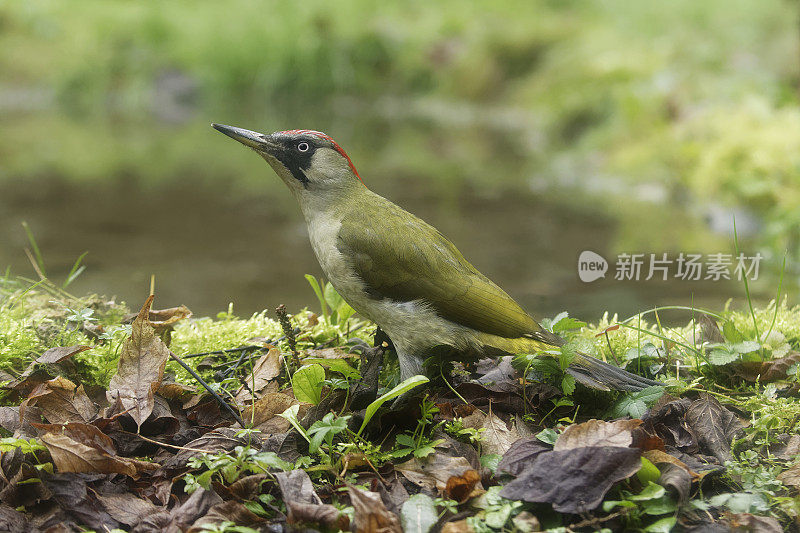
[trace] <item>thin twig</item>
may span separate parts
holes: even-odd
[[[213,351],[190,354],[182,356],[184,359],[189,358],[212,355],[224,355],[230,353],[234,353],[242,351],[248,351],[265,348],[261,345],[249,345],[243,347],[228,349]]]
[[[246,426],[238,413],[211,388],[194,370],[179,357],[170,352],[170,356],[180,364],[185,370],[191,374],[193,378],[205,388],[217,401],[221,405],[227,409],[233,416],[236,422],[238,422],[242,428],[246,428]]]

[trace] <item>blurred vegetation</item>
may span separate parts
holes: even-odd
[[[785,247],[797,254],[800,229],[800,114],[798,103],[798,5],[788,0],[676,2],[456,1],[391,3],[306,1],[156,2],[33,0],[0,4],[0,110],[14,125],[0,132],[0,180],[39,177],[78,180],[136,179],[149,185],[189,178],[195,183],[224,179],[235,187],[263,186],[263,164],[245,156],[208,132],[208,118],[266,130],[300,126],[331,130],[369,176],[392,175],[434,176],[442,190],[463,182],[485,188],[533,186],[534,190],[584,192],[593,206],[635,219],[648,209],[630,205],[631,198],[645,202],[745,208],[762,223],[764,240],[779,256]]]

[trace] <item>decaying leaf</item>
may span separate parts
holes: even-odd
[[[795,364],[800,363],[800,352],[791,352],[783,357],[776,359],[765,361],[736,361],[729,365],[730,370],[743,379],[750,382],[768,383],[787,379],[787,370]]]
[[[65,425],[49,425],[39,424],[35,426],[46,431],[40,438],[52,456],[56,469],[62,473],[74,472],[101,473],[120,473],[133,477],[137,477],[140,469],[156,469],[159,465],[117,456],[112,440],[93,425],[78,423],[70,423]]]
[[[136,496],[129,492],[124,493],[110,494],[95,493],[96,499],[98,499],[110,516],[119,522],[126,525],[131,526],[138,524],[143,518],[153,513],[157,512],[161,509],[150,502]]]
[[[481,477],[477,471],[473,470],[467,470],[462,475],[452,476],[447,481],[444,492],[445,497],[458,502],[463,503],[472,497],[479,495],[483,490],[479,488]]]
[[[744,426],[735,415],[724,407],[711,395],[705,394],[693,402],[687,411],[685,417],[688,424],[693,429],[699,440],[700,445],[711,454],[718,458],[721,463],[731,459],[731,441]]]
[[[209,509],[208,513],[198,519],[187,531],[187,533],[199,533],[208,531],[208,526],[212,524],[219,524],[225,522],[232,522],[238,526],[249,527],[265,522],[264,518],[258,516],[248,509],[242,503],[232,500],[216,504]]]
[[[334,506],[329,504],[318,504],[299,502],[291,502],[287,503],[288,510],[287,523],[292,525],[303,524],[309,524],[320,525],[327,529],[345,531],[349,529],[350,521],[347,515]]]
[[[493,454],[502,455],[506,453],[514,442],[521,438],[515,428],[508,429],[505,422],[491,412],[485,417],[482,428],[486,428],[482,434],[481,444],[485,454]]]
[[[733,514],[728,517],[728,523],[731,532],[738,533],[780,533],[784,531],[777,519],[766,516],[758,516],[747,513],[742,513],[738,514]]]
[[[401,464],[395,465],[395,469],[401,473],[410,481],[420,486],[433,490],[443,491],[446,487],[448,481],[452,476],[462,475],[468,470],[473,469],[468,460],[463,457],[452,457],[438,452],[425,459],[414,458]]]
[[[578,514],[596,508],[613,484],[636,473],[641,468],[640,453],[636,448],[603,446],[599,447],[585,447],[559,451],[552,451],[539,454],[522,473],[519,477],[505,486],[499,494],[506,499],[551,503],[556,511]]]
[[[184,305],[160,310],[150,309],[147,318],[148,322],[154,329],[156,335],[164,342],[166,346],[169,346],[171,341],[171,334],[174,329],[174,325],[181,320],[192,317],[193,313]],[[137,315],[127,315],[122,322],[136,321]]]
[[[282,433],[288,430],[291,425],[285,418],[278,416],[291,406],[298,404],[297,400],[291,396],[281,393],[274,392],[272,393],[265,393],[262,398],[246,408],[242,414],[243,419],[248,422],[252,421],[253,427],[267,434]]]
[[[530,436],[518,440],[514,442],[507,452],[503,455],[502,459],[498,465],[498,470],[510,473],[517,477],[524,469],[529,464],[540,454],[545,452],[552,451],[552,446],[546,444],[534,436]]]
[[[253,398],[250,388],[258,395],[266,386],[280,374],[282,357],[279,348],[271,347],[268,352],[260,356],[253,368],[252,374],[248,372],[247,379],[247,387],[242,386],[236,394],[236,400],[240,403],[244,402]]]
[[[298,502],[314,504],[321,504],[322,500],[318,496],[308,475],[304,470],[297,469],[289,472],[277,472],[274,475],[278,482],[284,502]]]
[[[800,488],[800,463],[796,463],[788,469],[780,473],[776,478],[789,487],[790,486],[797,488]]]
[[[131,336],[124,342],[118,364],[117,371],[111,379],[107,396],[110,403],[114,403],[118,399],[134,420],[139,428],[153,410],[155,392],[161,384],[166,363],[171,354],[166,345],[156,334],[148,319],[148,313],[154,297],[150,295],[132,324]]]
[[[53,364],[58,363],[75,355],[78,353],[91,349],[91,346],[83,345],[73,345],[75,346],[63,347],[57,347],[49,349],[36,359],[37,363]]]
[[[629,447],[632,442],[632,431],[642,423],[640,419],[622,420],[610,422],[594,419],[586,422],[569,426],[564,432],[559,435],[554,446],[554,450],[558,451],[590,446],[608,446]]]
[[[353,523],[355,530],[361,533],[403,533],[398,516],[387,510],[378,493],[365,491],[355,486],[348,484],[348,491],[352,504],[355,509]]]
[[[83,386],[77,386],[66,378],[60,376],[36,386],[27,399],[27,405],[39,407],[44,417],[52,424],[60,424],[72,422],[88,422],[94,418],[97,413],[98,409],[85,393]]]

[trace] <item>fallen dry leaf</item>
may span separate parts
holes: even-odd
[[[479,489],[481,477],[477,471],[473,470],[467,470],[462,475],[456,476],[451,476],[448,480],[444,492],[445,497],[456,501],[460,504],[465,502],[472,497],[476,496],[483,492],[482,489]]]
[[[285,419],[278,416],[291,406],[299,403],[295,398],[286,394],[274,392],[275,393],[265,393],[264,396],[253,404],[248,406],[242,411],[242,419],[248,422],[252,421],[253,427],[268,433],[281,433],[287,431],[291,424]],[[268,422],[272,422],[269,432],[260,427]]]
[[[798,488],[800,487],[800,463],[796,463],[788,469],[780,473],[776,478],[786,485]]]
[[[606,422],[602,420],[592,419],[586,422],[569,426],[558,437],[554,446],[554,450],[558,451],[590,446],[608,446],[629,447],[633,442],[632,431],[642,423],[640,419],[620,420],[613,422]]]
[[[318,496],[308,475],[304,470],[297,469],[289,472],[277,472],[274,475],[278,482],[284,502],[298,502],[314,504],[321,504],[322,500]]]
[[[118,399],[134,420],[139,428],[152,412],[154,404],[154,394],[161,384],[166,363],[172,353],[158,336],[148,320],[148,312],[154,298],[152,294],[144,304],[132,325],[131,336],[124,342],[118,364],[117,371],[112,377],[106,394],[110,403],[115,403]]]
[[[199,533],[208,531],[208,526],[214,524],[219,524],[225,522],[232,522],[238,526],[247,527],[253,526],[265,522],[264,518],[258,516],[248,509],[240,502],[231,500],[219,503],[211,507],[206,515],[199,518],[187,531],[187,533]]]
[[[236,394],[236,402],[242,403],[253,398],[250,389],[257,394],[261,392],[266,386],[280,374],[282,357],[279,348],[271,347],[268,352],[260,356],[254,365],[252,373],[248,373],[247,378],[247,387],[242,386]]]
[[[518,439],[503,456],[498,466],[498,470],[510,473],[515,476],[518,476],[530,462],[534,460],[536,456],[545,452],[552,451],[552,446],[546,444],[534,436]]]
[[[635,448],[604,446],[600,447],[585,447],[566,450],[545,452],[536,456],[518,478],[504,486],[499,495],[505,498],[530,502],[551,503],[556,511],[577,514],[589,511],[597,507],[613,484],[634,475],[641,467],[640,452]]]
[[[505,422],[490,411],[484,420],[482,428],[486,428],[482,433],[481,445],[484,453],[501,455],[505,454],[514,442],[519,440],[520,436],[515,428],[508,429]]]
[[[95,496],[100,502],[111,517],[121,523],[129,526],[133,526],[137,524],[145,517],[160,510],[160,508],[148,501],[138,497],[129,492],[114,494],[103,494],[95,492]]]
[[[731,459],[731,443],[733,439],[742,429],[743,425],[733,413],[724,407],[711,395],[705,394],[693,402],[686,412],[685,419],[697,436],[700,444],[707,452],[715,456],[722,463]]]
[[[91,346],[83,345],[73,345],[75,346],[63,347],[57,347],[49,349],[36,359],[37,363],[53,364],[58,363],[75,355],[78,353],[91,349]]]
[[[787,371],[791,366],[800,362],[800,352],[792,352],[781,358],[767,361],[736,361],[726,366],[735,374],[748,382],[753,382],[768,383],[787,379]]]
[[[399,517],[387,510],[378,493],[369,492],[347,483],[348,492],[350,496],[351,502],[355,510],[354,514],[353,523],[355,531],[362,533],[402,533]]]
[[[448,522],[441,528],[441,533],[474,533],[475,530],[469,525],[466,519],[461,520]]]
[[[88,422],[96,416],[98,409],[85,393],[83,386],[76,386],[73,382],[63,377],[59,376],[53,379],[37,385],[27,399],[27,405],[39,407],[44,417],[52,424],[62,424],[72,422]]]
[[[35,426],[48,431],[39,438],[47,448],[50,453],[57,470],[62,473],[119,473],[134,477],[138,477],[138,468],[143,462],[117,456],[112,440],[94,426],[87,424],[71,423],[62,426],[39,424]],[[159,465],[153,465],[154,469]]]
[[[320,525],[327,529],[343,531],[347,531],[350,525],[350,521],[348,516],[332,505],[328,504],[318,504],[298,502],[290,502],[286,504],[288,509],[287,523],[292,525],[301,524],[307,524]]]
[[[395,466],[395,470],[399,471],[411,482],[428,489],[441,491],[445,490],[448,480],[453,476],[462,475],[468,470],[473,469],[468,460],[463,457],[453,457],[440,453],[436,453],[423,460],[415,458]]]

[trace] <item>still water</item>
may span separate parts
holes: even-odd
[[[0,184],[0,265],[15,274],[35,277],[24,251],[27,241],[20,222],[27,221],[39,243],[49,275],[60,282],[78,255],[88,250],[85,273],[69,287],[75,293],[93,292],[119,298],[134,308],[147,297],[151,274],[156,280],[157,308],[185,304],[201,317],[225,310],[231,301],[240,317],[284,303],[289,309],[316,308],[316,300],[303,274],[320,275],[298,207],[270,168],[255,155],[209,128],[207,117],[195,117],[187,123],[164,128],[145,121],[124,125],[83,123],[72,118],[63,142],[85,135],[98,143],[85,148],[89,174],[118,152],[136,149],[139,157],[104,179],[81,179],[82,169],[68,166],[69,177],[61,176],[57,158],[47,172],[38,171],[34,180],[7,169]],[[347,148],[368,186],[436,226],[459,247],[465,256],[537,317],[551,316],[566,309],[575,317],[591,320],[610,310],[624,317],[657,305],[692,305],[719,308],[731,296],[743,304],[741,283],[732,281],[614,280],[614,262],[619,253],[733,252],[730,234],[715,230],[705,211],[649,192],[647,187],[610,189],[595,181],[568,180],[543,186],[539,170],[546,166],[547,155],[529,134],[520,142],[520,128],[497,132],[501,127],[477,123],[455,125],[446,121],[370,116],[345,123],[341,117],[326,118],[321,125]],[[593,250],[611,262],[605,277],[590,283],[580,281],[577,270],[578,257],[583,250]],[[255,128],[259,122],[276,125],[270,130],[317,125],[293,120],[229,120],[215,115],[214,120]],[[753,289],[762,302],[774,294],[774,267],[762,265],[762,279]],[[31,132],[51,124],[51,118],[39,124],[37,117],[16,117]],[[147,179],[155,170],[168,175],[173,167],[178,175]],[[247,174],[247,187],[237,186],[237,175]],[[754,252],[758,241],[745,239]],[[71,154],[85,149],[76,142]],[[380,131],[379,139],[363,131]]]

